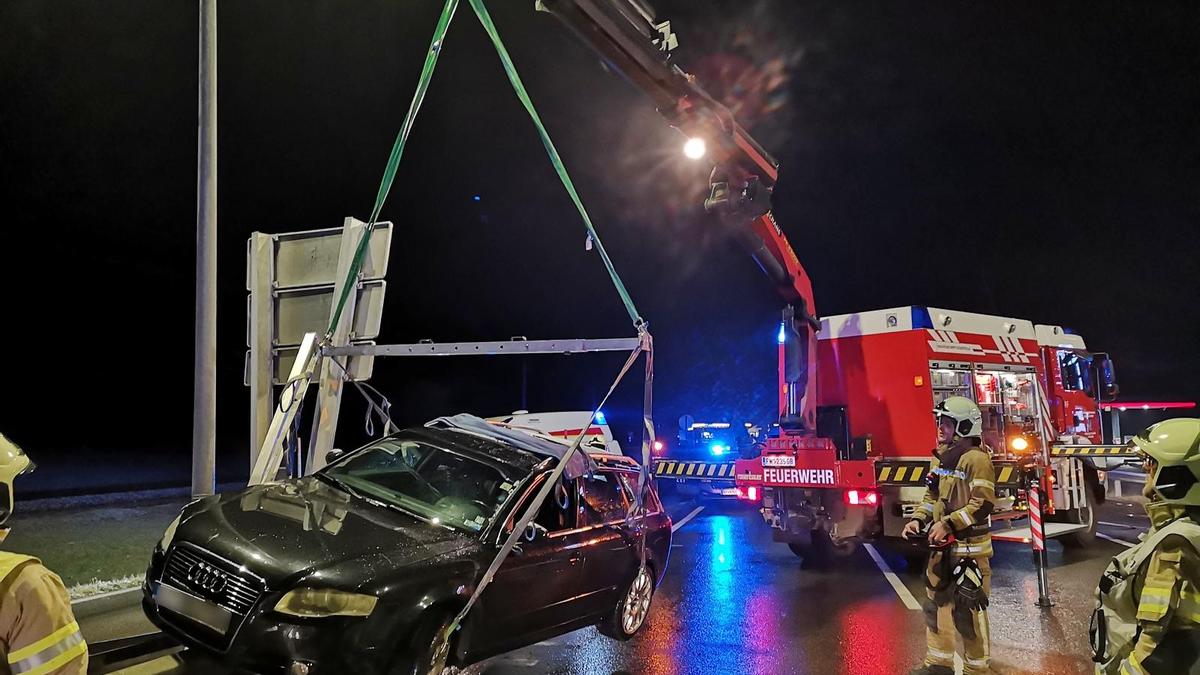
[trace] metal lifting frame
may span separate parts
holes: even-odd
[[[639,337],[623,338],[549,340],[520,340],[477,342],[461,342],[439,343],[427,342],[387,345],[353,345],[321,349],[321,356],[461,356],[515,354],[568,354],[598,352],[633,351],[639,347],[641,341]]]
[[[283,441],[297,413],[312,380],[332,378],[340,380],[345,376],[322,367],[324,359],[354,356],[469,356],[549,354],[569,354],[612,352],[636,352],[645,345],[642,337],[620,338],[541,340],[434,343],[430,342],[386,345],[352,345],[319,347],[317,333],[308,333],[305,338],[288,379],[249,480],[250,485],[274,481],[280,469],[284,451]],[[310,463],[307,468],[312,469],[315,465]]]

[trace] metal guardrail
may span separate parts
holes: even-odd
[[[182,652],[184,647],[161,631],[135,636],[93,643],[88,644],[89,675],[113,673],[126,668]]]
[[[1140,495],[1144,489],[1145,477],[1143,473],[1135,471],[1108,471],[1105,475],[1106,486],[1108,493],[1111,497],[1119,499],[1128,496],[1124,490],[1124,486],[1136,486],[1136,494]]]

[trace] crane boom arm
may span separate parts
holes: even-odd
[[[785,312],[780,364],[780,417],[800,421],[807,430],[815,430],[816,333],[819,329],[811,281],[795,252],[771,213],[770,198],[778,177],[778,162],[735,120],[728,109],[705,92],[693,77],[671,62],[671,52],[678,43],[668,21],[657,21],[653,9],[641,0],[536,0],[536,8],[556,16],[601,57],[607,66],[648,96],[669,123],[687,136],[703,139],[715,162],[706,209],[720,215],[789,305]]]

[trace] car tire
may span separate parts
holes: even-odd
[[[455,671],[449,664],[453,649],[452,640],[443,642],[440,638],[455,616],[448,612],[434,611],[426,613],[412,633],[412,638],[408,643],[409,649],[400,655],[391,671],[395,675],[447,675]]]
[[[606,636],[619,641],[628,641],[641,630],[648,618],[655,588],[653,570],[647,565],[642,565],[633,580],[627,585],[612,613],[598,625],[598,630]]]

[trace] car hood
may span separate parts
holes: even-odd
[[[314,574],[338,585],[361,586],[387,572],[480,545],[478,536],[433,525],[414,516],[355,497],[310,477],[276,484],[262,485],[196,503],[184,515],[174,541],[190,543],[261,575],[270,584],[291,583]]]

